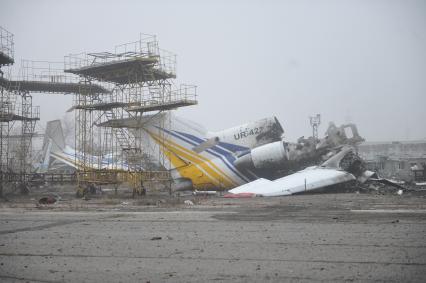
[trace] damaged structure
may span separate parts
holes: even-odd
[[[359,145],[359,153],[365,161],[367,166],[370,170],[376,171],[380,176],[402,180],[406,182],[426,182],[426,141],[419,140],[421,141],[404,141],[382,142],[365,142]]]
[[[145,183],[150,182],[161,182],[165,184],[170,184],[171,180],[169,168],[164,161],[164,151],[156,144],[147,144],[142,142],[142,137],[128,127],[122,126],[114,121],[125,119],[140,121],[144,120],[146,115],[159,115],[174,109],[197,104],[195,86],[185,85],[176,86],[174,82],[176,75],[176,58],[175,54],[159,48],[158,42],[155,36],[141,34],[138,41],[116,46],[113,52],[108,52],[73,54],[65,57],[65,72],[80,77],[80,89],[75,95],[74,104],[70,110],[75,112],[75,163],[77,167],[77,179],[80,195],[89,186],[94,186],[106,184],[129,184],[135,194],[141,194],[145,192]],[[163,132],[157,137],[160,141],[167,139],[167,132]],[[102,85],[107,91],[95,91],[95,85]],[[160,127],[167,129],[169,121],[163,119]],[[151,152],[157,152],[155,159]]]
[[[359,147],[360,156],[367,160],[367,168],[358,155],[357,147],[363,140],[354,124],[348,124],[338,127],[331,122],[323,138],[318,138],[318,129],[321,120],[319,114],[310,118],[312,136],[307,138],[301,137],[295,142],[285,141],[284,130],[276,117],[269,117],[216,132],[208,131],[195,122],[177,117],[172,110],[197,104],[196,87],[191,85],[176,85],[176,55],[160,48],[155,36],[141,34],[137,41],[116,46],[113,51],[104,52],[72,54],[65,57],[64,63],[58,63],[22,60],[19,74],[16,78],[11,76],[9,65],[13,64],[13,36],[3,29],[1,35],[2,39],[0,65],[9,69],[9,75],[2,71],[0,80],[1,94],[0,116],[1,136],[0,154],[1,160],[1,185],[8,183],[19,183],[22,191],[27,191],[28,182],[77,182],[77,195],[81,196],[102,186],[111,185],[116,189],[122,185],[129,187],[134,195],[145,195],[147,187],[171,190],[230,190],[239,194],[251,193],[259,195],[287,195],[354,180],[365,180],[372,176],[370,169],[386,177],[425,179],[425,168],[426,148],[425,144],[407,147],[401,144],[380,148],[365,143]],[[32,105],[32,93],[73,94],[73,103],[67,112],[74,112],[74,144],[66,144],[63,136],[61,122],[57,120],[48,122],[42,150],[35,165],[31,157],[31,143],[35,133],[35,124],[40,118],[40,109]],[[20,141],[12,147],[10,140],[12,132],[17,127],[19,134],[13,133]],[[389,171],[393,164],[395,157],[398,162],[398,171]],[[382,156],[387,156],[386,165]]]

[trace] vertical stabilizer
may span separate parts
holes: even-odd
[[[49,146],[49,140],[51,140],[51,146],[50,150],[54,152],[62,151],[65,147],[65,140],[60,120],[55,120],[47,122],[46,130],[43,143],[43,150],[47,149]]]

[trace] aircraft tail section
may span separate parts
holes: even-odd
[[[47,123],[45,135],[43,143],[43,149],[47,149],[49,144],[51,142],[51,146],[50,150],[54,152],[56,152],[64,150],[66,145],[62,127],[61,122],[60,120],[55,120],[47,122]]]
[[[202,142],[207,135],[207,131],[201,126],[194,122],[186,120],[169,113],[163,113],[151,116],[147,116],[141,127],[134,130],[141,136],[144,149],[165,167],[172,169],[185,166],[190,163],[189,159],[194,158],[202,158],[202,156],[193,149]]]
[[[37,172],[41,173],[46,172],[49,168],[51,157],[73,167],[76,167],[75,162],[75,152],[69,153],[70,149],[66,144],[60,119],[47,122],[44,138],[42,150],[41,159],[37,169]]]
[[[153,115],[147,115],[111,121],[99,125],[102,126],[128,128],[134,135],[140,137],[142,150],[165,168],[171,169],[173,179],[191,180],[193,187],[197,189],[230,188],[249,181],[257,176],[253,173],[246,170],[241,171],[236,168],[234,163],[238,154],[246,152],[253,148],[275,141],[281,140],[283,130],[275,116],[248,123],[221,131],[211,132],[195,122],[176,116],[171,113],[160,113]]]
[[[53,140],[49,139],[43,143],[42,152],[40,156],[40,160],[38,164],[34,167],[36,167],[36,172],[39,173],[43,173],[47,172],[48,168],[49,168],[51,147],[52,145],[52,141]]]

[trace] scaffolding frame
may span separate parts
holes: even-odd
[[[9,154],[9,137],[12,127],[18,116],[15,111],[15,102],[16,97],[9,90],[7,84],[0,84],[0,197],[2,197],[5,183],[7,180],[10,159]],[[12,34],[0,26],[0,75],[1,81],[5,80],[5,74],[4,70],[1,70],[2,67],[10,65],[14,63],[14,51],[13,34]],[[6,75],[10,76],[10,68]]]
[[[93,95],[82,90],[75,95],[74,103],[72,108],[75,112],[75,138],[76,150],[80,156],[76,162],[80,163],[77,173],[78,189],[83,190],[85,186],[96,184],[128,183],[132,189],[134,194],[142,194],[145,190],[143,183],[155,181],[167,182],[170,188],[171,180],[170,169],[165,166],[152,169],[147,166],[148,162],[153,158],[143,146],[141,132],[124,127],[96,126],[111,121],[125,119],[142,119],[146,113],[160,113],[169,111],[176,108],[197,104],[195,86],[183,85],[176,89],[173,81],[176,77],[176,55],[168,51],[159,48],[157,38],[152,35],[140,34],[139,40],[116,46],[113,52],[88,53],[72,54],[65,57],[65,72],[80,76],[81,82],[89,90],[92,83],[101,83],[109,86],[109,92]],[[158,147],[157,164],[167,164],[164,152]],[[159,127],[166,128],[171,122],[161,118]],[[167,131],[161,131],[160,139],[164,141],[169,137]],[[109,156],[106,162],[104,156]]]
[[[21,60],[21,64],[16,79],[12,79],[10,66],[6,76],[1,72],[0,83],[1,94],[0,101],[0,155],[1,187],[6,182],[16,182],[20,183],[21,192],[28,192],[28,177],[32,168],[32,140],[35,134],[35,127],[37,122],[40,118],[40,106],[33,106],[32,97],[32,93],[78,93],[82,89],[86,92],[94,94],[101,93],[108,93],[107,89],[100,85],[94,85],[87,89],[79,83],[79,77],[71,74],[65,74],[63,71],[63,62],[34,61],[26,60]],[[10,144],[10,137],[12,132],[18,135],[19,143]]]
[[[13,64],[14,62],[14,45],[13,34],[8,31],[0,26],[0,66],[4,66]]]
[[[29,92],[18,88],[11,89],[10,84],[5,86],[0,86],[1,91],[0,104],[0,126],[1,130],[0,143],[0,164],[1,184],[0,195],[3,191],[4,181],[9,180],[8,175],[13,174],[20,176],[18,181],[15,177],[14,180],[20,183],[20,188],[22,193],[28,192],[27,179],[24,177],[27,176],[31,169],[32,140],[34,133],[36,123],[39,119],[40,115],[39,107],[32,104],[32,97]],[[14,129],[19,131],[19,143],[11,145],[10,140],[11,133]],[[4,75],[2,72],[2,79],[4,79]]]
[[[12,79],[12,73],[10,65],[14,65],[14,49],[13,34],[0,27],[0,68],[7,66],[7,70],[0,69],[0,191],[0,197],[3,193],[4,183],[20,183],[21,192],[28,192],[28,180],[32,166],[32,139],[35,135],[35,126],[40,117],[40,110],[39,106],[33,106],[32,93],[78,93],[83,92],[91,95],[106,94],[110,91],[101,84],[92,84],[88,86],[80,83],[80,76],[64,73],[64,62],[55,62],[22,60],[17,78]],[[10,143],[10,136],[18,137],[19,142]]]

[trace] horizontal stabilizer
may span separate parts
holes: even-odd
[[[219,139],[218,137],[214,137],[209,139],[208,139],[200,144],[194,147],[195,148],[191,149],[197,153],[200,153],[217,145],[218,143],[219,145]]]
[[[60,151],[62,151],[65,147],[65,140],[60,120],[54,120],[52,121],[48,121],[46,126],[46,130],[43,145],[44,149],[46,147],[50,141],[52,142],[50,150],[55,152]]]

